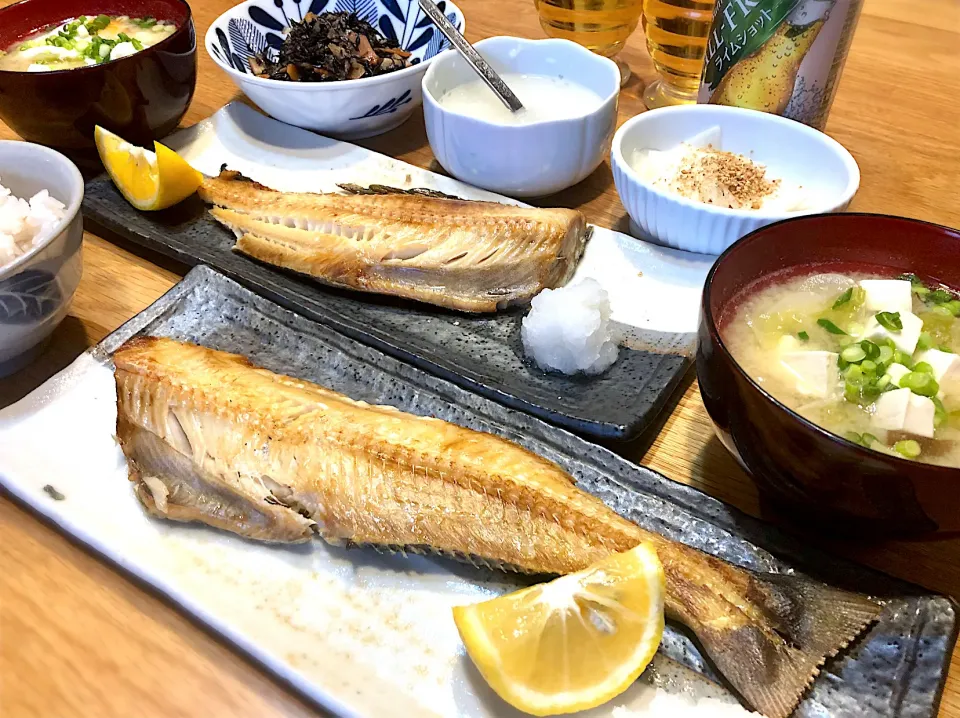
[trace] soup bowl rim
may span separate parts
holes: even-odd
[[[171,43],[194,23],[192,8],[186,0],[159,0],[159,2],[178,4],[186,9],[186,20],[181,24],[177,25],[175,31],[156,44],[148,46],[134,54],[99,64],[39,72],[32,72],[25,70],[12,70],[0,68],[0,76],[60,77],[67,73],[88,73],[112,66],[129,59],[141,57],[146,53],[162,50],[164,46]],[[38,0],[19,0],[13,4],[0,8],[0,18],[8,11],[32,3],[38,2]],[[52,26],[61,24],[64,20],[57,20],[48,23],[36,31],[37,33],[49,30]]]
[[[711,289],[716,273],[728,255],[740,249],[741,245],[756,241],[756,236],[785,223],[809,221],[825,217],[862,218],[877,218],[920,225],[957,235],[960,241],[960,230],[936,223],[889,214],[861,212],[846,212],[838,215],[826,214],[815,214],[792,217],[768,224],[749,233],[723,251],[717,258],[707,275],[701,299],[702,321],[706,326],[713,344],[729,361],[740,376],[767,401],[803,427],[826,440],[838,443],[848,451],[852,449],[858,455],[875,460],[879,456],[891,461],[894,467],[915,470],[919,466],[933,474],[938,474],[945,478],[960,479],[960,468],[916,461],[893,455],[881,453],[855,443],[807,419],[776,398],[755,380],[741,365],[723,339],[718,319],[710,308]],[[804,266],[801,264],[791,264],[783,268]]]

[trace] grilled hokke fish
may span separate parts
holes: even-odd
[[[176,520],[202,522],[258,540],[284,542],[306,541],[316,533],[331,542],[440,553],[500,568],[536,574],[562,574],[582,569],[604,557],[646,541],[655,545],[667,576],[667,613],[690,628],[720,671],[751,705],[772,718],[788,716],[823,661],[857,636],[879,614],[879,605],[863,596],[842,591],[797,575],[756,574],[636,526],[575,486],[573,479],[558,466],[506,440],[439,420],[411,415],[390,407],[368,405],[305,381],[276,374],[250,364],[245,358],[167,339],[139,338],[127,343],[114,354],[118,404],[118,434],[139,499],[152,515]]]
[[[235,250],[264,262],[300,272],[331,286],[392,295],[472,313],[490,312],[528,301],[542,289],[562,286],[572,276],[588,237],[584,216],[575,210],[524,208],[495,203],[462,200],[427,191],[406,191],[380,187],[364,189],[345,184],[349,195],[284,193],[266,188],[234,172],[222,171],[219,177],[205,180],[198,193],[209,204],[214,218],[237,234]]]

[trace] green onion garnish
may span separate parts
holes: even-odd
[[[934,371],[933,366],[926,362],[919,362],[913,367],[913,371],[923,373],[934,375]]]
[[[862,361],[866,358],[866,354],[860,345],[856,344],[845,347],[839,355],[846,361],[854,364]]]
[[[901,331],[903,327],[899,312],[879,312],[876,316],[877,322],[887,330],[892,332],[897,331]]]
[[[936,396],[939,390],[939,385],[933,375],[923,372],[912,371],[901,378],[899,383],[902,388],[908,388],[914,393],[921,396],[932,397]]]
[[[800,331],[797,335],[800,340],[805,342],[809,340],[809,334],[805,331]]]
[[[142,28],[146,29],[150,28],[156,24],[156,19],[150,16],[146,16],[145,18],[133,20],[135,21],[133,22]]]
[[[881,353],[879,346],[869,340],[864,340],[860,342],[860,346],[864,351],[867,358],[873,360],[879,358]]]
[[[864,433],[862,436],[863,445],[869,447],[871,443],[877,442],[879,441],[877,437],[869,433]]]
[[[876,359],[878,364],[888,365],[893,359],[895,354],[895,350],[885,345],[880,347],[879,348],[879,353]]]
[[[953,313],[948,306],[942,304],[934,307],[930,310],[931,314],[939,316],[948,317],[953,317]]]
[[[949,292],[943,289],[938,289],[931,291],[926,297],[924,301],[937,304],[943,304],[949,302],[954,299],[954,296]]]
[[[867,374],[876,374],[877,370],[877,364],[873,361],[869,359],[865,359],[859,363],[862,371]]]
[[[932,397],[932,400],[935,406],[934,427],[938,428],[945,424],[948,418],[948,415],[942,402],[938,397]]]
[[[823,328],[828,332],[835,335],[846,335],[846,332],[841,329],[835,324],[831,321],[825,318],[817,319],[817,324]]]
[[[853,295],[853,287],[850,287],[844,292],[839,296],[832,306],[832,309],[837,309],[845,304],[850,301]]]
[[[960,300],[954,299],[944,305],[945,307],[949,309],[954,317],[960,317]]]
[[[933,340],[931,336],[928,332],[922,332],[919,336],[917,345],[917,349],[921,349],[922,350],[931,348],[933,345]]]
[[[896,442],[893,447],[896,452],[907,458],[915,458],[919,456],[921,452],[921,448],[918,442],[914,440],[902,440]]]

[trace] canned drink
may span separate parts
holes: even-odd
[[[826,121],[864,0],[718,0],[709,36],[697,102],[738,106],[782,115],[822,130]]]

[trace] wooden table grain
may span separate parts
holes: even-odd
[[[0,498],[0,714],[6,718],[118,718],[316,716],[318,711],[170,607],[5,498]],[[863,184],[850,209],[903,215],[960,227],[960,1],[948,0],[867,0],[826,131],[851,150],[861,167]],[[0,383],[0,407],[20,398],[166,291],[184,274],[186,268],[131,246],[118,246],[86,233],[83,278],[69,316],[57,330],[47,351],[35,365]],[[653,433],[620,451],[678,481],[693,485],[758,516],[763,514],[754,486],[713,437],[695,382],[690,379]],[[960,597],[960,538],[911,542],[851,543],[821,535],[817,541],[829,549],[934,590]],[[467,17],[469,39],[504,34],[542,37],[532,0],[458,0]],[[591,222],[624,229],[626,220],[606,163],[582,184],[549,200],[559,205],[580,206]],[[436,168],[419,113],[399,129],[361,144],[421,166]],[[201,49],[199,88],[184,124],[200,121],[235,97],[233,86]],[[622,55],[635,72],[621,99],[621,121],[644,110],[639,96],[654,72],[638,30]],[[960,650],[947,681],[940,716],[960,718]],[[197,0],[193,4],[199,37],[230,0]],[[16,137],[0,123],[0,138]]]

